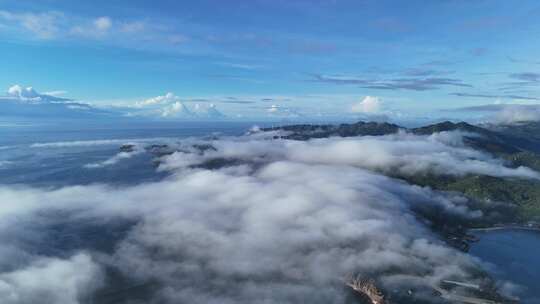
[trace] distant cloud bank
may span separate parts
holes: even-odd
[[[487,105],[475,106],[459,108],[452,111],[461,112],[484,113],[488,114],[483,118],[488,122],[506,124],[511,124],[527,122],[535,122],[540,121],[540,104],[489,104]]]
[[[204,103],[195,103],[193,107],[189,107],[177,96],[170,92],[164,95],[151,98],[135,103],[134,107],[130,111],[130,115],[139,116],[160,116],[164,118],[202,119],[222,119],[227,117],[218,110],[215,104],[206,102]]]

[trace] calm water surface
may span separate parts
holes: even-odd
[[[134,184],[162,179],[166,173],[157,171],[151,155],[144,153],[118,162],[113,165],[95,169],[85,169],[85,165],[107,160],[117,154],[121,145],[140,142],[146,145],[157,143],[179,142],[188,137],[241,135],[254,125],[262,125],[248,122],[206,122],[160,123],[156,122],[141,124],[92,124],[80,125],[76,124],[10,125],[0,125],[0,186],[13,184],[42,187],[59,187],[69,185],[81,185],[95,183],[120,184]]]
[[[515,229],[510,229],[506,230],[496,230],[474,233],[480,237],[480,241],[471,247],[470,253],[491,264],[488,270],[498,279],[510,281],[521,286],[516,292],[523,304],[536,304],[540,303],[540,232]]]

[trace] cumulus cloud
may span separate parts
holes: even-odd
[[[32,87],[24,87],[20,85],[16,84],[10,87],[9,87],[7,91],[5,96],[0,96],[0,100],[10,100],[30,102],[67,102],[72,100],[63,98],[47,94],[42,94],[38,92]]]
[[[19,85],[14,85],[9,88],[7,92],[9,96],[12,96],[16,98],[21,98],[21,99],[25,98],[32,99],[30,98],[35,98],[39,96],[35,90],[31,87],[24,88]]]
[[[352,113],[361,113],[368,114],[377,113],[381,111],[382,106],[382,102],[378,97],[366,96],[358,103],[353,105],[351,109]]]
[[[185,140],[177,147],[180,151],[162,158],[161,169],[170,170],[173,175],[162,181],[120,188],[103,185],[74,186],[55,189],[41,189],[0,186],[0,242],[14,247],[10,254],[0,250],[0,266],[9,264],[15,253],[29,258],[12,269],[0,268],[0,296],[15,294],[12,290],[25,290],[25,295],[47,294],[58,303],[79,303],[81,290],[94,290],[104,275],[94,269],[109,268],[141,286],[151,283],[156,287],[147,291],[149,298],[145,303],[176,303],[183,302],[206,303],[344,303],[347,295],[343,287],[343,276],[352,273],[375,279],[386,290],[423,286],[423,290],[445,278],[479,282],[475,269],[480,266],[469,256],[448,247],[434,235],[415,211],[419,208],[428,208],[451,219],[471,219],[482,215],[469,209],[463,197],[435,192],[427,188],[413,186],[375,173],[388,168],[411,174],[430,170],[437,174],[462,174],[473,173],[507,176],[534,177],[530,170],[505,168],[498,160],[462,146],[461,133],[443,133],[432,136],[419,136],[401,133],[392,136],[356,138],[334,138],[299,142],[284,140],[271,140],[275,134],[256,133],[248,136],[207,141]],[[69,258],[47,258],[31,255],[35,250],[32,240],[42,240],[52,233],[58,239],[59,233],[76,234],[69,229],[80,229],[90,222],[101,228],[94,235],[110,237],[112,251],[97,253],[83,241],[76,243],[76,253]],[[130,222],[124,233],[112,239],[110,224],[124,220]],[[70,220],[77,224],[58,231],[56,223]],[[129,297],[131,293],[109,287],[107,293]],[[47,273],[46,285],[31,285]],[[203,165],[212,162],[224,165],[208,169]],[[55,284],[70,277],[68,287]]]
[[[136,103],[134,108],[141,109],[132,114],[138,115],[138,114],[142,115],[159,116],[167,118],[221,118],[226,117],[217,108],[215,104],[199,103],[195,104],[193,108],[188,107],[181,99],[181,98],[170,92],[167,94],[147,99]]]
[[[164,117],[176,117],[180,116],[187,117],[193,116],[193,114],[182,102],[178,101],[175,102],[161,109],[161,115]]]
[[[215,118],[221,118],[225,116],[218,110],[216,105],[212,103],[206,104],[202,104],[196,103],[193,108],[193,110],[194,114],[200,116],[198,117]]]
[[[28,119],[40,119],[47,118],[64,119],[87,118],[96,118],[100,119],[121,116],[111,110],[100,109],[85,103],[75,101],[71,99],[59,97],[44,93],[41,93],[31,87],[24,87],[20,85],[13,85],[8,89],[6,93],[0,96],[0,116],[7,117],[24,117]]]
[[[170,92],[169,92],[164,95],[151,98],[136,103],[136,106],[141,107],[156,105],[168,104],[173,103],[180,100],[180,98],[172,93]]]

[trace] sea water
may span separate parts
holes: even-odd
[[[474,233],[480,238],[480,241],[471,246],[470,253],[480,258],[485,262],[488,263],[487,270],[497,279],[511,282],[518,285],[510,291],[521,298],[521,303],[528,304],[536,304],[540,303],[540,231],[533,231],[517,229],[502,229]]]
[[[114,165],[88,169],[88,165],[109,159],[119,152],[119,147],[124,144],[137,143],[148,145],[155,143],[178,142],[187,137],[197,137],[227,135],[241,135],[256,123],[249,122],[195,122],[171,123],[153,122],[155,123],[121,124],[88,124],[84,125],[74,124],[6,124],[0,125],[0,185],[14,184],[39,187],[58,187],[70,185],[81,185],[95,183],[118,184],[132,184],[161,179],[165,173],[157,172],[150,153],[142,153],[133,157],[116,162]]]

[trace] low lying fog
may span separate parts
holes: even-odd
[[[204,142],[212,147],[203,151],[193,148],[194,140],[182,142],[178,148],[182,151],[162,158],[158,170],[168,170],[173,174],[163,181],[121,188],[104,185],[74,186],[48,190],[18,186],[0,186],[0,298],[2,303],[83,303],[110,282],[111,269],[134,284],[154,283],[149,303],[343,303],[347,297],[342,278],[350,274],[376,279],[385,289],[431,285],[446,277],[471,281],[480,262],[465,254],[448,247],[431,232],[423,219],[412,211],[417,206],[429,207],[450,217],[469,218],[482,216],[481,212],[468,210],[466,198],[455,195],[439,193],[386,177],[379,173],[420,174],[424,173],[462,175],[471,173],[505,177],[538,178],[538,174],[530,169],[504,167],[502,161],[463,146],[461,133],[453,132],[424,136],[404,134],[374,137],[320,139],[303,142],[270,139],[274,133],[258,133],[237,138],[227,138]],[[42,249],[46,240],[62,237],[61,233],[75,234],[88,223],[101,228],[89,237],[114,243],[109,251],[92,248],[87,241],[60,251],[63,241],[54,241],[54,248]],[[204,163],[214,159],[233,162],[213,170],[205,169]],[[116,223],[126,223],[124,232],[115,238],[109,237]],[[95,170],[129,157],[124,154],[108,163],[97,164]],[[67,229],[54,229],[58,223],[70,223]],[[427,293],[416,296],[430,297]]]

